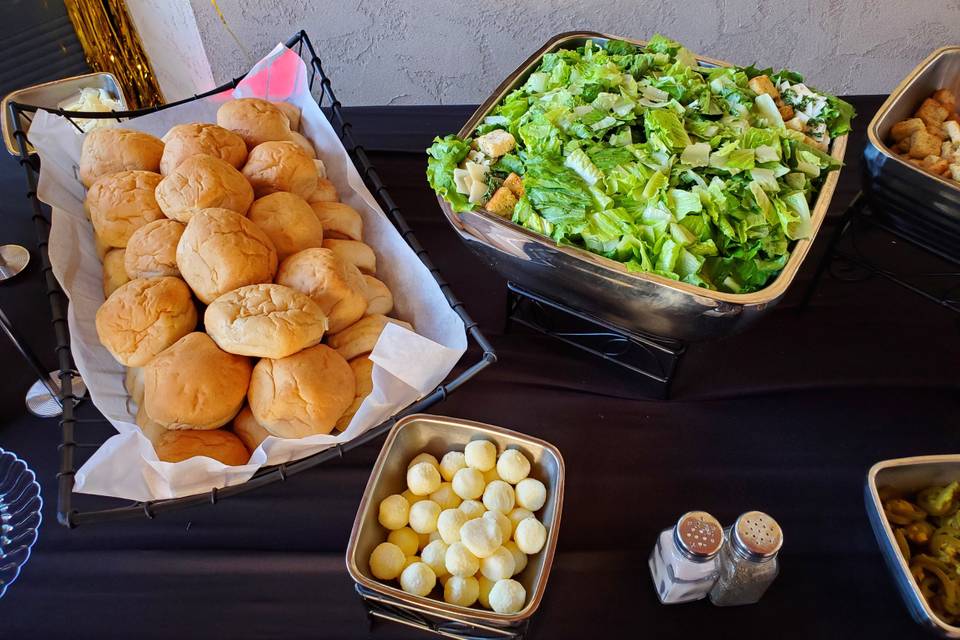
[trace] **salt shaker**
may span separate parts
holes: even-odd
[[[732,526],[724,531],[728,542],[719,554],[719,576],[709,595],[711,602],[718,606],[735,606],[757,603],[778,574],[779,568],[777,555],[782,545],[783,536],[781,528],[773,518],[759,511],[751,511],[741,515]]]
[[[649,560],[649,566],[658,597],[663,604],[690,602],[704,598],[710,590],[717,578],[717,556],[723,544],[723,531],[719,522],[711,514],[701,511],[691,511],[681,516],[674,526],[661,531]]]

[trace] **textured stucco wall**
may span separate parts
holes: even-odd
[[[341,100],[349,105],[455,103],[479,103],[503,77],[552,35],[564,31],[585,29],[643,38],[659,31],[706,55],[745,64],[757,61],[765,66],[786,66],[805,74],[812,85],[838,93],[886,93],[929,52],[942,45],[960,43],[960,0],[689,0],[681,3],[658,0],[282,0],[217,0],[217,4],[245,50],[255,60],[302,26],[318,46]],[[239,74],[252,63],[225,29],[208,0],[190,0],[217,83]]]

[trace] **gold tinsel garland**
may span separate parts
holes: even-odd
[[[130,110],[163,104],[164,99],[134,25],[126,9],[124,0],[64,0],[67,12],[85,53],[86,60],[93,70],[110,72],[114,75],[123,90]]]

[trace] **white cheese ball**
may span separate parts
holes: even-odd
[[[390,530],[395,530],[403,528],[407,525],[409,516],[410,505],[402,495],[394,494],[384,499],[379,506],[378,520],[381,525]]]
[[[396,545],[385,541],[374,548],[369,561],[371,572],[375,577],[381,580],[393,580],[402,573],[406,557],[401,549]]]
[[[403,569],[405,569],[412,564],[421,561],[420,557],[415,555],[411,555],[406,558]]]
[[[487,510],[481,501],[473,499],[465,500],[457,507],[466,514],[468,520],[483,516],[482,515]]]
[[[508,449],[501,454],[497,462],[496,467],[497,472],[501,479],[511,484],[517,484],[529,475],[531,467],[529,460],[519,451],[515,449]]]
[[[494,467],[489,470],[483,473],[484,481],[486,485],[496,480],[502,480],[497,471],[496,467]]]
[[[540,509],[545,505],[547,494],[545,485],[539,480],[532,478],[526,478],[517,483],[515,488],[516,500],[518,505],[532,512]]]
[[[443,541],[448,544],[460,541],[460,530],[463,524],[467,522],[470,518],[462,510],[455,508],[443,510],[438,518],[437,527]]]
[[[411,506],[417,502],[428,499],[428,496],[419,496],[414,494],[408,489],[401,494],[407,501]]]
[[[413,563],[403,570],[400,576],[400,580],[401,588],[406,592],[420,596],[426,596],[432,591],[436,584],[437,579],[430,566],[421,561]]]
[[[451,482],[455,473],[461,469],[466,467],[465,457],[464,453],[457,451],[450,451],[441,458],[439,465],[439,469],[444,481]]]
[[[482,501],[485,507],[490,511],[498,511],[505,514],[509,513],[515,507],[515,494],[512,486],[502,480],[497,480],[488,484],[485,488],[483,494]]]
[[[510,614],[518,612],[523,608],[526,597],[526,593],[524,587],[517,581],[510,579],[504,579],[496,582],[490,591],[488,597],[490,606],[495,612],[503,614]]]
[[[483,478],[483,474],[476,469],[470,467],[466,467],[457,471],[454,476],[451,484],[453,490],[456,495],[465,500],[474,500],[482,496],[486,483]]]
[[[410,507],[409,518],[409,524],[411,529],[420,534],[428,534],[436,531],[437,521],[442,508],[436,503],[430,500],[426,500],[417,503]]]
[[[509,512],[508,517],[512,523],[512,532],[515,536],[516,526],[523,520],[527,518],[534,517],[534,514],[530,511],[521,507],[518,507]]]
[[[476,440],[470,442],[465,446],[464,453],[466,465],[482,472],[488,471],[496,466],[497,449],[493,442],[485,440]]]
[[[489,579],[494,581],[506,579],[512,577],[515,571],[515,561],[511,552],[501,545],[494,553],[487,557],[480,560],[480,570],[481,574]]]
[[[444,509],[450,509],[458,507],[462,500],[453,490],[451,482],[442,482],[439,488],[430,494],[429,498],[433,501],[438,503]]]
[[[416,554],[419,548],[419,535],[408,527],[404,527],[391,531],[387,538],[387,542],[397,545],[403,551],[406,556],[411,556]]]
[[[507,541],[503,546],[514,556],[514,575],[521,573],[525,568],[528,562],[528,558],[526,554],[522,552],[514,541]]]
[[[427,462],[420,462],[410,467],[407,472],[406,479],[409,490],[415,495],[424,496],[428,495],[436,491],[440,487],[442,480],[438,469]]]
[[[428,543],[437,540],[442,540],[442,537],[437,529],[428,535],[429,540]]]
[[[480,589],[478,580],[472,576],[463,577],[457,576],[451,576],[446,582],[444,586],[444,600],[448,603],[465,607],[470,607],[477,601]]]
[[[445,564],[445,557],[449,546],[442,540],[436,540],[431,542],[425,547],[421,553],[421,560],[430,566],[436,576],[440,578],[448,573]]]
[[[493,520],[497,524],[501,531],[501,538],[505,541],[510,539],[513,531],[513,527],[512,523],[508,517],[499,511],[486,511],[482,517]]]
[[[468,521],[460,529],[461,542],[476,556],[482,558],[489,556],[501,546],[503,541],[500,528],[496,521],[482,517]]]
[[[408,469],[413,466],[417,464],[422,462],[426,462],[432,465],[439,471],[439,463],[436,458],[436,457],[428,453],[424,452],[414,457],[408,464]]]
[[[421,550],[426,547],[427,544],[432,541],[431,534],[423,534],[417,533],[419,540],[418,546],[418,550]]]
[[[452,575],[462,577],[472,576],[479,571],[480,561],[462,542],[455,542],[448,547],[445,559],[445,566],[448,572]]]
[[[537,553],[541,550],[545,543],[547,534],[546,527],[535,518],[531,517],[523,520],[518,524],[514,534],[514,539],[519,549],[528,555]]]
[[[484,608],[490,609],[489,595],[495,582],[490,580],[480,574],[476,576],[478,582],[479,588],[478,600]]]

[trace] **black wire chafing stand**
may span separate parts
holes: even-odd
[[[82,452],[95,450],[102,442],[84,443],[78,441],[80,431],[100,431],[100,436],[113,430],[98,411],[93,419],[79,417],[81,397],[74,394],[71,378],[77,374],[70,350],[70,337],[66,319],[68,302],[53,273],[48,254],[50,218],[36,196],[40,159],[29,153],[27,135],[20,125],[22,116],[29,121],[38,107],[11,102],[9,106],[16,127],[14,134],[19,150],[19,161],[25,172],[28,189],[26,195],[32,206],[45,287],[50,304],[56,341],[60,386],[59,398],[63,406],[61,421],[60,468],[58,475],[58,522],[70,528],[83,524],[121,520],[145,516],[151,519],[164,512],[217,501],[279,481],[343,455],[347,451],[381,437],[403,416],[424,411],[446,397],[497,359],[494,349],[464,308],[416,238],[401,214],[363,148],[354,139],[351,125],[344,117],[341,104],[336,98],[330,81],[305,31],[301,30],[285,43],[288,48],[296,50],[310,70],[310,90],[319,93],[317,102],[337,133],[365,181],[403,238],[434,277],[449,305],[462,320],[469,337],[480,351],[479,359],[451,377],[429,394],[353,440],[297,461],[262,468],[245,483],[182,498],[129,503],[110,508],[84,511],[74,507],[74,476],[82,461],[77,459]],[[235,88],[242,77],[195,97],[155,107],[125,112],[69,112],[58,109],[45,109],[51,113],[63,116],[80,129],[73,118],[133,118],[217,94]]]
[[[832,233],[827,249],[818,264],[814,275],[804,294],[799,308],[807,307],[825,272],[829,271],[831,276],[840,281],[857,282],[875,276],[881,277],[953,312],[960,314],[960,260],[928,242],[922,233],[914,233],[907,227],[894,223],[883,214],[882,203],[875,202],[863,191],[855,196],[842,215]],[[879,231],[894,240],[888,244],[886,252],[891,253],[893,244],[901,242],[927,253],[935,259],[942,261],[943,269],[919,271],[899,270],[879,264],[874,248],[868,248],[865,240],[869,234]]]

